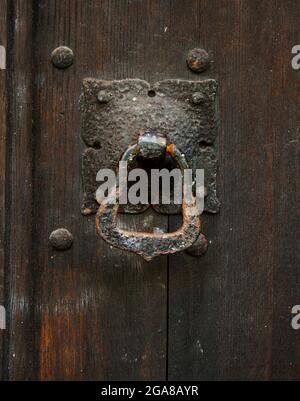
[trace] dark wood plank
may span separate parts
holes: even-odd
[[[34,357],[33,345],[34,329],[34,322],[32,318],[32,305],[33,267],[31,261],[32,239],[32,81],[32,1],[17,0],[8,2],[9,32],[7,54],[8,93],[9,107],[8,131],[6,144],[7,156],[7,177],[9,181],[6,184],[6,223],[7,243],[5,251],[6,265],[6,305],[8,326],[5,339],[5,367],[4,378],[9,379],[31,378],[30,370]]]
[[[0,305],[4,306],[4,265],[5,243],[5,176],[6,172],[5,168],[6,162],[6,150],[5,146],[6,136],[6,70],[2,62],[2,68],[0,68],[0,139]],[[0,0],[0,45],[7,49],[7,29],[6,18],[7,4],[6,0]],[[0,330],[0,379],[2,376],[2,367],[3,345],[3,340],[4,334],[3,330]]]
[[[299,137],[299,74],[290,67],[291,47],[299,42],[298,26],[300,7],[295,1],[165,0],[80,0],[1,1],[1,6],[8,2],[9,31],[8,44],[8,133],[4,151],[5,135],[1,136],[0,163],[7,161],[5,195],[0,188],[0,210],[5,196],[7,208],[5,212],[6,232],[5,264],[8,329],[5,337],[4,378],[53,380],[128,379],[196,379],[300,379],[298,332],[291,329],[291,307],[299,302]],[[94,216],[85,217],[80,214],[81,194],[80,174],[81,154],[84,147],[80,138],[78,103],[82,79],[88,76],[107,79],[140,78],[152,81],[167,78],[202,79],[206,77],[218,78],[221,116],[219,191],[222,203],[221,214],[214,216],[204,215],[204,231],[211,242],[208,254],[197,259],[183,253],[167,259],[163,256],[148,264],[136,256],[112,249],[96,236]],[[200,45],[211,52],[214,61],[209,71],[199,76],[189,71],[185,63],[186,51]],[[50,62],[50,51],[62,44],[70,46],[75,52],[75,65],[63,71],[55,69]],[[48,244],[49,233],[59,227],[67,227],[75,237],[73,247],[65,252],[55,252]],[[149,214],[120,220],[125,227],[158,226],[167,229],[166,219]],[[0,70],[0,95],[5,90]],[[0,40],[7,39],[1,23]],[[5,120],[0,116],[0,130],[5,129]],[[3,260],[3,247],[0,243],[0,267]],[[0,112],[6,106],[0,96]],[[174,219],[171,228],[179,223]]]
[[[274,39],[273,46],[272,96],[273,100],[269,118],[273,133],[274,149],[274,176],[273,180],[274,192],[274,255],[273,296],[274,300],[273,312],[272,371],[272,379],[277,380],[289,380],[300,381],[300,349],[299,340],[300,332],[292,329],[291,324],[291,310],[293,306],[300,304],[300,247],[300,212],[299,208],[300,200],[300,115],[299,111],[300,105],[300,71],[291,69],[291,50],[293,46],[300,43],[300,34],[298,29],[300,14],[300,4],[290,0],[286,2],[280,1],[276,2],[277,13],[273,12]]]
[[[221,380],[262,380],[299,378],[299,334],[291,329],[291,306],[299,302],[299,111],[299,76],[290,67],[291,47],[300,40],[297,28],[300,12],[299,4],[292,1],[200,1],[194,3],[193,26],[200,27],[193,39],[199,38],[214,55],[214,63],[210,73],[219,78],[220,88],[221,131],[220,136],[220,171],[219,188],[222,204],[221,213],[217,216],[204,216],[206,233],[211,241],[209,250],[204,257],[198,259],[184,255],[170,258],[169,341],[169,379]],[[176,16],[181,20],[181,13]]]
[[[166,374],[167,259],[162,257],[148,264],[137,256],[110,249],[95,233],[95,216],[85,217],[80,214],[81,199],[80,166],[83,147],[80,137],[80,120],[78,105],[82,79],[88,76],[107,79],[134,77],[154,79],[156,61],[153,55],[163,33],[160,17],[162,8],[170,9],[163,2],[83,1],[35,1],[34,16],[34,91],[33,108],[34,112],[33,181],[33,235],[31,268],[34,273],[31,318],[34,323],[35,333],[30,340],[34,345],[35,358],[30,366],[21,359],[16,362],[11,377],[24,379],[30,377],[46,380],[100,379],[164,379]],[[48,238],[52,230],[63,226],[71,231],[75,238],[73,247],[68,252],[56,252],[48,246]],[[63,71],[54,68],[49,59],[52,49],[63,44],[71,47],[75,54],[75,61],[73,66]],[[19,336],[25,332],[16,318],[11,325],[19,342]],[[155,217],[151,224],[167,229],[167,220]],[[153,32],[154,41],[150,52],[146,51],[149,44],[149,31]],[[11,287],[12,296],[20,298],[15,288]],[[146,221],[140,216],[135,224],[140,225]],[[155,30],[161,32],[157,38],[154,34]]]

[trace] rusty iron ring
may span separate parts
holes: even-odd
[[[179,229],[171,233],[158,233],[130,231],[122,229],[117,226],[117,218],[119,206],[119,191],[118,187],[115,194],[113,190],[101,204],[96,215],[96,230],[100,237],[112,246],[138,254],[148,261],[161,254],[170,254],[185,250],[195,242],[201,231],[201,221],[200,214],[196,206],[196,199],[194,195],[190,196],[189,203],[187,200],[187,185],[184,181],[183,188],[182,215],[183,220],[182,225]],[[174,144],[169,144],[165,150],[175,161],[181,170],[187,169],[188,165],[183,154],[178,150]],[[136,157],[139,152],[139,148],[137,144],[128,148],[121,160],[126,161]]]

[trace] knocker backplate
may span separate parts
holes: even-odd
[[[81,136],[87,148],[84,150],[82,163],[83,196],[82,213],[86,215],[96,212],[99,206],[95,198],[95,194],[97,187],[96,176],[98,171],[105,168],[117,170],[119,160],[127,147],[136,142],[139,134],[144,131],[151,131],[165,134],[171,143],[175,144],[184,154],[189,165],[193,170],[204,169],[206,193],[204,210],[211,213],[216,213],[219,209],[219,202],[216,192],[217,162],[216,158],[218,125],[216,102],[217,82],[212,79],[200,81],[172,80],[164,80],[151,85],[145,81],[137,79],[132,79],[109,81],[88,78],[83,81],[83,91],[80,101],[80,107],[82,114]],[[156,210],[168,214],[180,213],[180,207],[170,205],[163,205]],[[131,205],[127,211],[131,213],[142,211],[140,206]]]

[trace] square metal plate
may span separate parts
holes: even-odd
[[[95,213],[99,206],[95,198],[95,192],[97,188],[96,175],[100,168],[116,169],[119,161],[126,148],[136,142],[139,134],[144,131],[151,131],[165,134],[171,143],[175,144],[185,155],[190,167],[194,169],[205,169],[205,184],[207,191],[207,195],[205,199],[205,211],[215,213],[219,211],[219,202],[216,192],[217,163],[216,154],[218,123],[216,108],[217,81],[210,79],[199,81],[173,80],[164,80],[151,85],[147,82],[139,79],[131,79],[108,81],[88,78],[83,80],[83,91],[80,101],[80,108],[82,112],[82,123],[81,136],[87,147],[83,153],[82,170],[83,187],[84,191],[82,209],[83,214]],[[160,211],[164,213],[174,213],[174,208],[169,208],[164,205]],[[141,208],[131,209],[130,212],[140,212]],[[175,213],[180,213],[180,209],[176,208]]]

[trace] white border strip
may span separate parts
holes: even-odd
[[[6,68],[6,50],[4,46],[0,46],[0,68],[1,70],[5,70]]]

